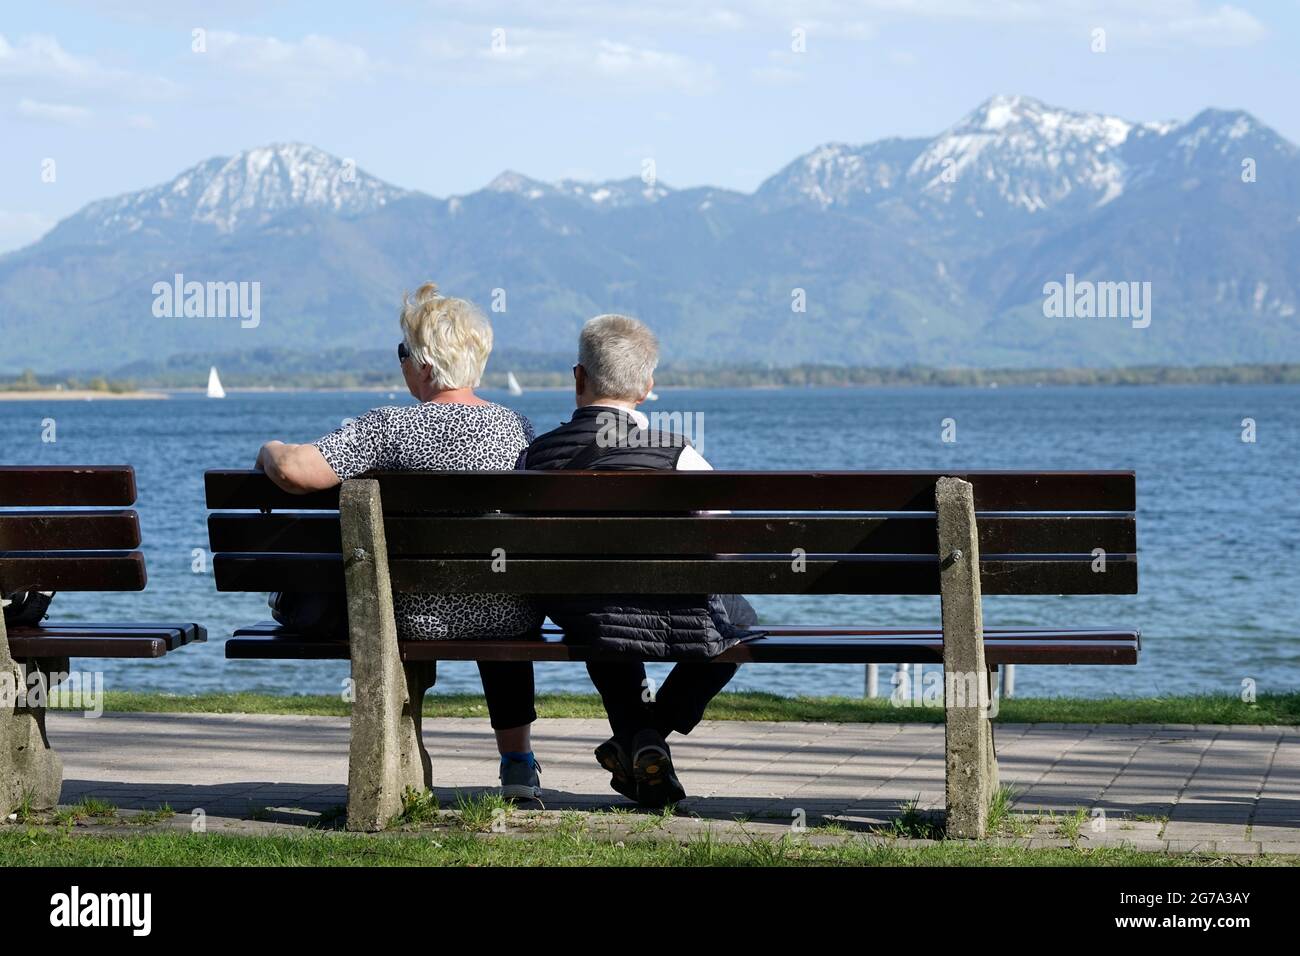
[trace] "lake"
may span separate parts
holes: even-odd
[[[1134,469],[1138,477],[1140,595],[1119,597],[985,598],[985,625],[1137,625],[1143,630],[1143,660],[1138,667],[1018,667],[1018,695],[1151,695],[1196,692],[1237,692],[1249,677],[1262,693],[1300,688],[1297,568],[1300,515],[1296,474],[1300,459],[1300,389],[1284,386],[662,390],[655,410],[700,414],[702,451],[715,467],[730,469]],[[263,597],[215,592],[211,574],[192,571],[195,550],[208,547],[202,476],[205,469],[250,467],[263,440],[309,441],[372,406],[411,401],[402,394],[367,392],[233,393],[223,401],[180,393],[165,401],[0,402],[0,440],[5,464],[133,464],[150,581],[143,594],[59,594],[51,613],[64,620],[195,620],[209,627],[210,641],[155,662],[100,662],[108,690],[215,691],[335,693],[348,672],[345,662],[227,662],[221,645],[234,627],[269,617]],[[787,597],[759,595],[752,601],[767,622],[936,625],[939,614],[937,597]],[[862,666],[754,665],[742,669],[731,687],[794,694],[862,694]],[[530,417],[539,434],[568,418],[572,396],[560,391],[533,391],[516,398],[487,389],[484,394]],[[581,665],[538,664],[539,690],[590,690]],[[478,691],[474,664],[443,664],[436,691]],[[1256,441],[1243,442],[1243,418],[1255,422]],[[944,419],[954,420],[956,442],[943,442]]]

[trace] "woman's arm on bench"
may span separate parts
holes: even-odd
[[[331,488],[339,484],[340,480],[315,444],[287,444],[277,440],[268,442],[260,450],[255,467],[265,472],[272,482],[285,491],[294,494],[304,494]]]

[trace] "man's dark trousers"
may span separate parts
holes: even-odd
[[[653,728],[666,737],[672,730],[685,735],[699,723],[709,702],[727,684],[737,671],[738,664],[706,662],[682,662],[675,665],[661,687],[656,689],[649,686],[644,664],[638,661],[594,661],[588,663],[587,670],[603,701],[613,733],[620,738],[629,739],[642,729]]]

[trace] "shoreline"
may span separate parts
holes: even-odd
[[[1175,388],[1276,386],[1300,386],[1300,381],[1007,381],[967,382],[914,380],[908,381],[792,383],[786,382],[728,382],[712,384],[666,382],[655,384],[662,398],[667,393],[687,391],[794,391],[825,390],[842,391],[865,390],[876,391],[909,389],[978,390],[982,391],[1056,389]],[[157,385],[118,392],[77,389],[46,388],[26,390],[0,388],[0,401],[165,400],[174,397],[205,396],[205,386],[177,386]],[[311,385],[226,385],[226,394],[248,394],[361,393],[393,396],[394,401],[408,398],[405,383],[387,384]],[[524,384],[524,393],[572,393],[572,384]],[[506,386],[493,384],[478,387],[481,392],[493,396],[507,392]]]
[[[170,396],[163,391],[145,390],[114,393],[84,389],[42,389],[29,391],[15,390],[10,391],[0,390],[0,401],[73,401],[82,400],[87,401],[110,400],[166,400]]]
[[[923,383],[871,383],[802,385],[771,383],[753,384],[699,385],[655,384],[661,398],[667,393],[682,391],[802,391],[817,389],[841,391],[866,390],[940,389],[951,390],[982,390],[1059,388],[1070,389],[1245,387],[1298,387],[1300,382],[1113,382],[1079,383],[1050,382],[1046,383],[971,384]],[[365,385],[327,386],[225,386],[226,394],[261,394],[342,393],[395,394],[395,400],[407,398],[405,384],[392,387]],[[203,387],[161,387],[155,392],[125,393],[121,395],[90,393],[102,397],[140,398],[167,398],[173,396],[205,395]],[[525,385],[524,393],[572,393],[572,385]],[[479,386],[478,391],[487,394],[506,393],[505,386]],[[0,400],[8,396],[46,393],[20,393],[0,391]]]

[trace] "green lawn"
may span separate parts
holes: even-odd
[[[1176,697],[1087,699],[1071,698],[1019,698],[1003,701],[997,720],[1012,723],[1235,724],[1300,724],[1300,693],[1260,695],[1252,704],[1226,694]],[[851,722],[941,722],[944,716],[941,708],[895,707],[886,699],[783,697],[775,694],[748,693],[722,693],[710,705],[705,718],[720,720],[769,720]],[[178,696],[152,693],[108,692],[104,696],[104,710],[120,712],[242,713],[348,715],[351,705],[334,696],[281,696],[247,693]],[[604,711],[596,694],[539,694],[536,707],[541,717],[604,717]],[[424,715],[431,717],[487,717],[486,707],[480,695],[434,693],[425,698]]]
[[[831,846],[813,846],[794,838],[727,843],[699,836],[683,842],[632,838],[617,843],[577,829],[525,839],[497,835],[455,832],[432,835],[391,835],[363,837],[333,833],[314,833],[298,836],[234,836],[218,834],[161,833],[129,836],[0,827],[0,865],[27,866],[569,866],[799,866],[804,865],[881,866],[1257,866],[1295,863],[1285,858],[1240,858],[1206,855],[1172,855],[1121,849],[1028,849],[984,843],[942,843],[913,847],[850,840]]]

